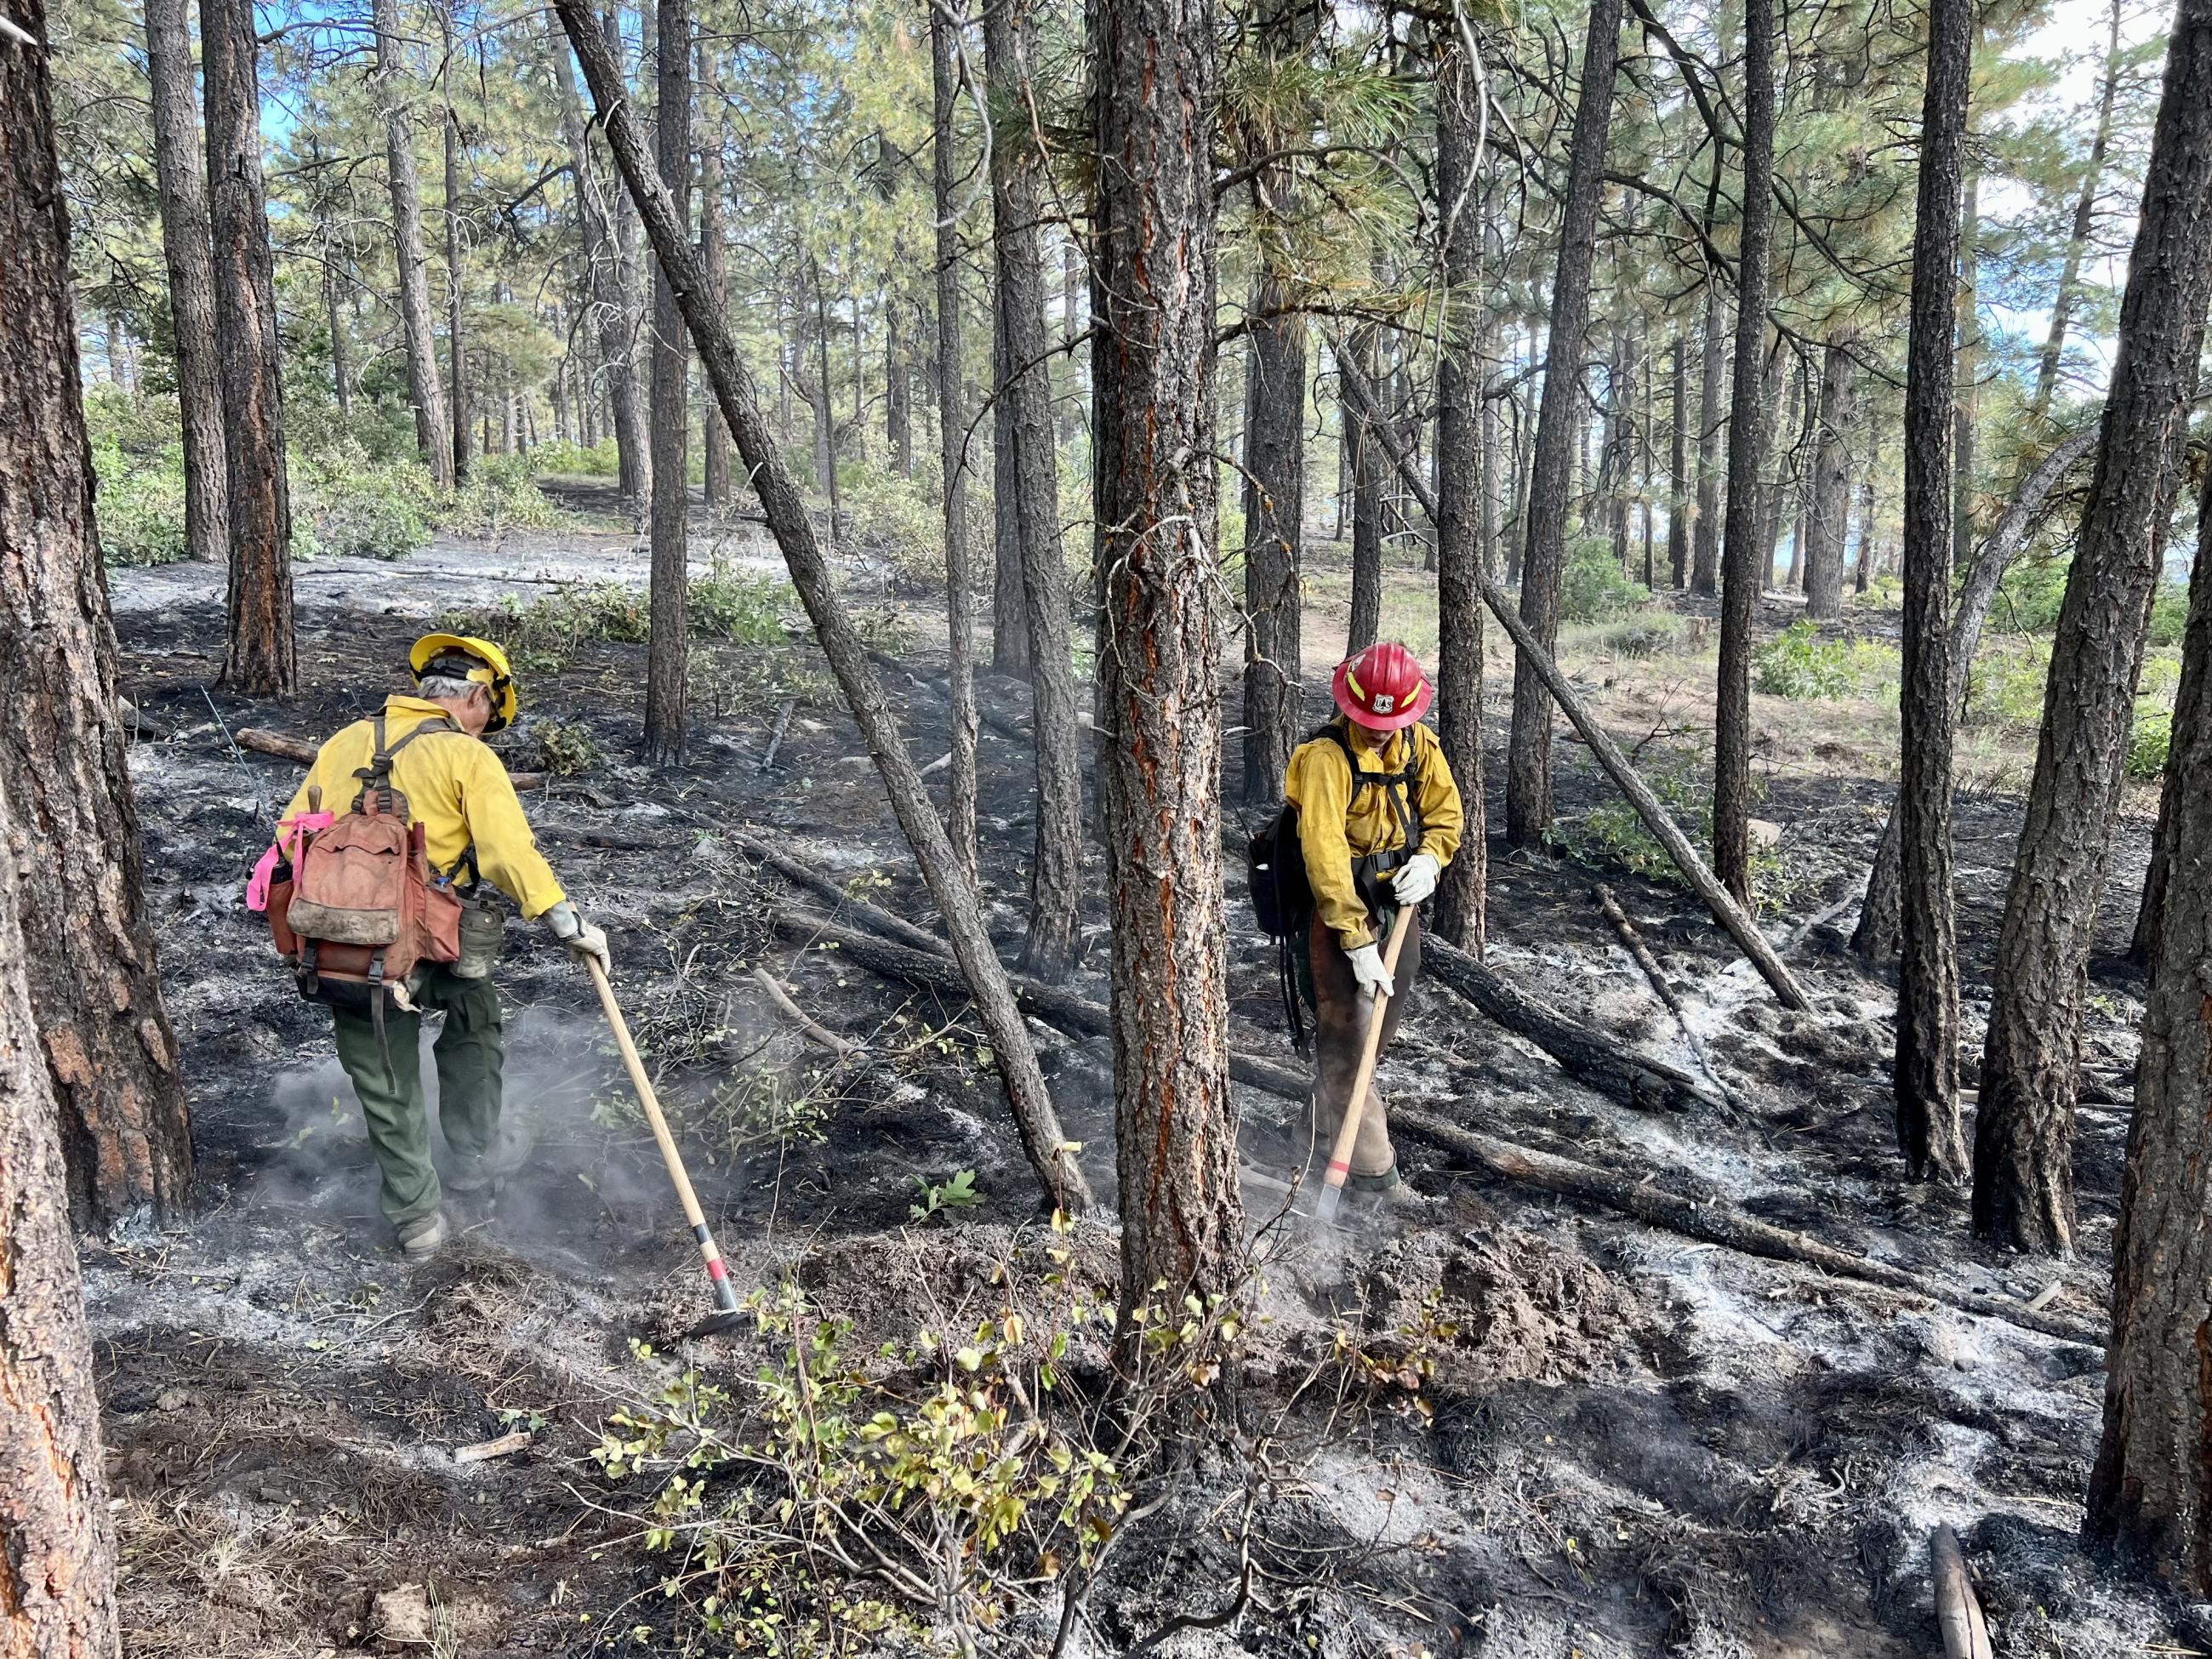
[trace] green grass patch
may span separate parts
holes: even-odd
[[[1800,619],[1753,653],[1753,685],[1763,695],[1796,700],[1821,700],[1857,696],[1886,681],[1894,684],[1900,659],[1895,648],[1875,641],[1821,639],[1817,623]]]

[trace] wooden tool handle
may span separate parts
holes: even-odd
[[[1334,1218],[1349,1170],[1349,1164],[1361,1124],[1364,1102],[1376,1068],[1389,997],[1378,991],[1374,997],[1360,1061],[1316,1202],[1316,1212],[1323,1221]],[[1412,914],[1412,906],[1401,906],[1396,912],[1382,955],[1384,971],[1395,979]]]
[[[617,1041],[618,1048],[655,1137],[688,1221],[696,1231],[704,1226],[703,1213],[652,1085],[604,970],[596,957],[586,956],[585,960]]]

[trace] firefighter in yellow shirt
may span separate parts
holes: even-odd
[[[1460,845],[1464,815],[1460,793],[1437,736],[1419,720],[1431,702],[1432,688],[1414,657],[1401,644],[1372,646],[1338,668],[1332,688],[1341,717],[1293,752],[1286,773],[1285,801],[1297,809],[1298,842],[1314,905],[1307,934],[1305,988],[1316,1017],[1313,1109],[1317,1145],[1331,1146],[1350,1099],[1375,992],[1387,996],[1382,1042],[1389,1042],[1420,964],[1419,905],[1428,898]],[[1395,1208],[1419,1209],[1421,1200],[1401,1181],[1382,1097],[1370,1084],[1355,1143],[1346,1189]],[[1410,909],[1395,979],[1384,969],[1380,945],[1399,909]]]
[[[358,793],[380,738],[391,757],[391,782],[423,830],[430,867],[449,874],[464,902],[459,960],[422,966],[407,988],[413,1008],[393,1008],[377,1026],[368,1013],[333,1007],[337,1054],[362,1103],[381,1177],[381,1206],[409,1257],[433,1255],[449,1236],[441,1194],[481,1192],[495,1182],[502,1101],[503,1011],[489,973],[499,951],[505,917],[487,887],[510,899],[526,920],[539,920],[574,953],[610,963],[605,933],[582,919],[540,854],[502,762],[480,738],[512,722],[519,702],[505,653],[491,641],[434,633],[417,641],[410,653],[416,691],[388,697],[380,715],[349,725],[325,744],[284,818],[307,811],[311,795],[343,811]],[[434,1049],[438,1074],[440,1127],[450,1155],[443,1182],[433,1155],[418,1055],[421,1011],[446,1016]]]

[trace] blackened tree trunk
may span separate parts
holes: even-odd
[[[2129,954],[2130,959],[2154,977],[2160,951],[2165,911],[2171,884],[2173,836],[2177,832],[2179,818],[2176,799],[2177,773],[2170,755],[2161,788],[2160,802]],[[2203,663],[2185,653],[2175,711],[2203,695],[2193,680],[2203,673]],[[2208,569],[2201,548],[2191,574],[2191,604],[2193,611],[2197,602],[2197,589],[2212,582],[2212,571]]]
[[[377,96],[384,125],[387,176],[409,402],[415,416],[418,449],[439,489],[452,489],[454,480],[445,401],[439,380],[422,227],[419,178],[408,106],[409,71],[404,62],[398,0],[372,0],[372,21],[375,36]],[[215,3],[234,5],[237,0],[214,0]]]
[[[709,89],[709,118],[703,122],[698,137],[700,151],[700,198],[698,222],[698,251],[702,274],[719,295],[726,295],[728,282],[727,250],[723,224],[724,154],[727,134],[726,121],[713,112],[720,99],[714,95],[715,70],[708,45],[702,39],[697,48],[697,74],[702,85]],[[726,513],[731,503],[730,450],[726,428],[714,407],[711,388],[702,387],[701,402],[704,503],[712,514]]]
[[[1839,331],[1824,344],[1805,562],[1805,587],[1808,615],[1821,620],[1840,617],[1851,463],[1849,441],[1857,422],[1850,334]]]
[[[1669,486],[1667,542],[1670,585],[1678,591],[1686,585],[1690,524],[1695,494],[1687,475],[1687,448],[1686,342],[1684,335],[1678,331],[1672,343],[1670,356],[1671,392],[1669,428]]]
[[[144,9],[157,190],[172,319],[182,434],[187,548],[194,560],[213,562],[227,557],[228,544],[225,437],[216,327],[208,196],[194,85],[194,70],[185,0],[147,0]],[[334,366],[343,349],[333,312],[332,345]],[[349,388],[341,377],[337,396],[343,410]]]
[[[1902,911],[1900,979],[1893,1073],[1896,1133],[1910,1179],[1958,1180],[1966,1171],[1966,1155],[1958,1092],[1959,992],[1951,840],[1953,708],[1948,600],[1952,559],[1956,314],[1953,286],[1962,231],[1960,192],[1964,164],[1975,0],[1936,0],[1931,8],[1918,175],[1905,414],[1905,514],[1901,771],[1898,810]]]
[[[2196,1601],[2212,1595],[2212,1407],[2203,1334],[2212,1316],[2212,1121],[2205,1111],[2205,1078],[2212,1073],[2212,1024],[2205,1019],[2205,986],[2212,981],[2212,712],[2206,707],[2212,643],[2212,583],[2202,574],[2212,560],[2212,486],[2202,496],[2197,567],[2185,653],[2184,698],[2174,709],[2169,758],[2176,878],[2169,888],[2169,918],[2147,1004],[2113,1256],[2114,1309],[2101,1444],[2091,1479],[2085,1534],[2155,1572],[2175,1591]],[[2212,78],[2212,9],[2199,4],[2195,48]],[[2176,54],[2191,51],[2187,26],[2176,28]]]
[[[1713,858],[1714,872],[1741,904],[1750,905],[1748,818],[1751,806],[1749,688],[1753,624],[1760,594],[1771,574],[1771,541],[1761,533],[1759,480],[1765,459],[1767,410],[1773,407],[1761,376],[1767,325],[1775,103],[1773,0],[1749,0],[1746,22],[1745,136],[1735,371],[1727,462],[1732,482],[1726,514],[1715,752]]]
[[[797,483],[761,412],[757,388],[735,348],[720,296],[702,282],[687,222],[678,215],[636,125],[619,64],[582,0],[556,0],[556,12],[585,71],[595,108],[631,198],[639,206],[653,252],[666,269],[720,408],[800,599],[941,916],[963,974],[973,991],[1026,1156],[1046,1194],[1072,1214],[1089,1208],[1092,1198],[1054,1109],[1009,981],[982,922],[978,895],[959,866],[871,663],[866,645],[844,606]]]
[[[1729,418],[1725,389],[1728,369],[1725,347],[1727,324],[1726,295],[1717,272],[1707,272],[1706,302],[1701,341],[1700,406],[1697,459],[1698,475],[1691,586],[1694,593],[1711,597],[1718,592],[1722,504],[1725,482],[1721,441]]]
[[[668,270],[655,261],[653,289],[653,327],[650,349],[651,448],[649,633],[643,750],[648,764],[680,766],[685,750],[688,647],[689,356],[684,320]],[[690,223],[691,111],[690,68],[692,48],[688,0],[656,0],[656,158],[660,177],[681,221]]]
[[[975,882],[978,716],[975,695],[972,607],[974,584],[969,562],[967,418],[962,349],[957,172],[953,149],[960,53],[953,21],[945,9],[933,6],[930,17],[933,98],[933,182],[935,217],[937,371],[947,589],[951,754],[946,824],[954,858],[971,888]]]
[[[1034,709],[1036,811],[1028,927],[1020,961],[1023,970],[1050,984],[1064,980],[1072,965],[1081,872],[1083,805],[1066,571],[1059,517],[1040,218],[1039,154],[1028,120],[993,147],[994,245],[1003,369],[998,392],[1010,451],[999,459],[1000,489],[1012,491],[1011,524],[1018,545]],[[1026,111],[1030,106],[1030,67],[1036,59],[1036,21],[1027,0],[984,10],[986,74],[995,105]]]
[[[1020,445],[1015,433],[1015,401],[1003,391],[1013,377],[1004,311],[1004,288],[994,274],[992,289],[992,455],[994,554],[992,666],[996,673],[1027,677],[1030,645],[1018,514]]]
[[[2085,164],[2081,191],[2077,198],[2045,343],[2040,352],[2036,385],[2030,404],[2030,411],[2039,418],[2047,414],[2055,392],[2073,309],[2079,295],[2081,266],[2090,244],[2097,204],[2103,190],[2105,165],[2113,125],[2118,89],[2124,65],[2121,51],[2124,0],[2113,0],[2108,20],[2108,46],[2093,140]]]
[[[589,273],[590,303],[617,453],[617,488],[623,498],[641,501],[649,471],[646,429],[633,368],[634,325],[623,278],[621,251],[614,231],[612,210],[598,170],[567,50],[549,33],[548,55],[574,182],[584,257]]]
[[[1436,527],[1440,641],[1436,700],[1439,735],[1446,761],[1459,784],[1467,818],[1460,849],[1439,884],[1431,926],[1444,940],[1480,957],[1486,945],[1486,831],[1483,764],[1484,643],[1481,603],[1484,521],[1487,515],[1482,464],[1485,363],[1480,349],[1486,296],[1480,291],[1484,201],[1476,186],[1481,90],[1458,33],[1442,36],[1436,70],[1437,190],[1443,222],[1443,270],[1449,306],[1437,387]]]
[[[1093,357],[1097,563],[1106,574],[1104,813],[1110,892],[1116,1134],[1125,1310],[1146,1303],[1159,1283],[1171,1298],[1232,1289],[1244,1250],[1235,1156],[1237,1115],[1228,1076],[1224,916],[1218,832],[1219,722],[1214,385],[1216,21],[1210,0],[1099,0],[1090,9],[1096,73],[1097,243],[1093,313],[1102,331]]]
[[[251,0],[202,0],[201,13],[217,348],[222,388],[227,452],[226,499],[231,535],[223,684],[247,695],[286,695],[296,689],[298,679],[290,565],[291,528],[273,275],[262,165],[257,40]]]
[[[465,283],[463,254],[461,160],[462,134],[459,115],[450,93],[454,46],[451,1],[441,11],[447,58],[442,79],[446,88],[442,120],[445,253],[447,284],[449,389],[453,475],[457,485],[466,481],[471,460],[471,428],[465,331]]]
[[[1346,659],[1376,641],[1380,626],[1382,571],[1385,465],[1376,428],[1388,416],[1379,410],[1371,415],[1364,413],[1352,427],[1352,562],[1349,619],[1344,655]],[[1355,335],[1349,348],[1370,384],[1381,383],[1379,331],[1370,326]]]
[[[1532,464],[1519,614],[1539,644],[1548,652],[1556,645],[1560,586],[1565,568],[1570,479],[1582,398],[1591,278],[1618,51],[1620,0],[1593,0],[1589,19],[1553,287],[1543,391]],[[1552,700],[1534,665],[1517,654],[1506,790],[1507,838],[1516,846],[1540,845],[1547,836],[1552,820]]]
[[[1281,799],[1287,763],[1303,726],[1301,586],[1305,461],[1304,438],[1308,331],[1304,317],[1294,308],[1299,296],[1285,232],[1297,211],[1297,176],[1288,163],[1263,167],[1253,180],[1253,214],[1260,266],[1248,339],[1244,492],[1246,635],[1243,798],[1247,805],[1269,806]],[[1318,29],[1321,14],[1314,0],[1271,0],[1260,15],[1258,49],[1273,63],[1304,61]],[[1255,146],[1278,150],[1307,140],[1312,112],[1299,100],[1280,124],[1253,134]]]
[[[0,1022],[0,1181],[48,1179],[50,1171],[15,1159],[58,1131],[70,1171],[69,1202],[27,1221],[15,1201],[0,1200],[0,1258],[32,1279],[26,1318],[43,1322],[78,1304],[40,1310],[35,1298],[73,1259],[63,1237],[67,1217],[100,1231],[180,1212],[192,1170],[188,1116],[143,897],[142,848],[116,703],[116,647],[92,507],[92,469],[83,421],[63,198],[55,159],[50,86],[43,50],[11,46],[0,52],[0,125],[12,164],[0,170],[0,269],[8,272],[9,304],[0,309],[0,659],[9,664],[9,696],[0,702],[0,788],[15,814],[0,884],[0,965],[9,1012]],[[7,1337],[25,1279],[0,1294],[0,1402],[14,1397],[4,1381],[10,1363],[38,1364]],[[8,1229],[50,1224],[58,1261],[9,1253]],[[12,1537],[12,1476],[0,1481],[0,1536]],[[0,1633],[7,1631],[7,1576],[15,1552],[0,1548]],[[0,1459],[20,1449],[21,1423],[0,1426]],[[26,985],[37,1029],[18,1018]],[[26,25],[42,30],[44,14],[33,6]]]
[[[2149,612],[2179,477],[2212,274],[2212,0],[2185,0],[2179,5],[2119,324],[2118,344],[2095,468],[2054,641],[2036,767],[1999,941],[1974,1150],[1973,1222],[1977,1233],[2033,1252],[2070,1249],[2075,1219],[2071,1149],[2087,965],[2106,872],[2110,822],[2118,805]]]

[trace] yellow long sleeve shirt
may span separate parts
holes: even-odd
[[[426,854],[434,871],[452,870],[472,842],[483,878],[517,903],[526,919],[538,916],[566,897],[563,890],[541,854],[502,762],[483,741],[455,730],[432,730],[409,744],[392,758],[392,785],[406,797],[411,817],[425,826]],[[374,751],[374,721],[364,719],[341,730],[322,746],[307,779],[283,815],[288,818],[307,811],[309,788],[319,787],[324,810],[344,812],[363,787],[355,772],[370,765]],[[397,694],[387,698],[384,711],[386,747],[443,711],[434,702]]]
[[[1402,847],[1406,837],[1383,786],[1362,787],[1354,803],[1352,775],[1344,752],[1332,738],[1323,736],[1302,744],[1293,752],[1286,772],[1285,799],[1297,809],[1300,843],[1316,911],[1348,951],[1374,942],[1365,905],[1358,895],[1352,866],[1354,858]],[[1419,722],[1395,733],[1377,753],[1359,752],[1356,738],[1352,742],[1363,774],[1395,774],[1405,771],[1410,754],[1418,766],[1421,836],[1418,848],[1448,866],[1460,845],[1465,822],[1458,787],[1435,732]]]

